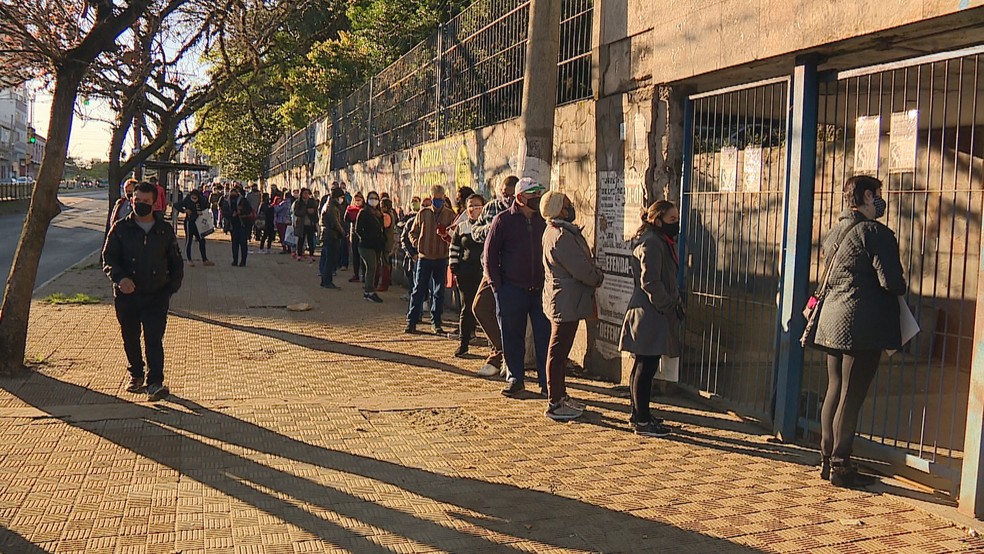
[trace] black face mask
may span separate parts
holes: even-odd
[[[153,206],[152,205],[140,202],[136,202],[134,205],[134,212],[139,216],[144,217],[151,214],[153,210]]]
[[[539,212],[540,197],[533,197],[526,200],[526,206],[535,212]]]
[[[679,222],[673,223],[669,223],[663,222],[660,228],[665,235],[670,238],[676,238],[680,231],[680,226]]]
[[[574,206],[570,206],[566,208],[567,214],[563,219],[568,222],[573,222],[576,217],[576,212]]]

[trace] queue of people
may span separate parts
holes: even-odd
[[[557,421],[578,419],[586,405],[570,397],[565,383],[568,360],[581,321],[596,318],[595,292],[605,278],[580,228],[574,201],[562,192],[548,190],[534,179],[507,176],[500,180],[490,201],[466,187],[459,190],[453,206],[443,186],[433,186],[425,198],[413,197],[404,213],[385,192],[347,193],[344,183],[334,183],[324,196],[307,188],[260,193],[256,187],[214,185],[210,191],[191,190],[174,208],[185,214],[185,257],[193,264],[192,244],[197,241],[203,265],[208,265],[205,229],[209,219],[231,235],[232,266],[246,266],[249,238],[259,240],[259,253],[269,252],[277,235],[282,251],[299,260],[313,259],[320,242],[319,279],[323,289],[339,289],[333,278],[350,263],[365,300],[381,304],[400,250],[408,281],[406,333],[415,335],[427,310],[433,333],[443,336],[445,288],[452,285],[460,300],[454,356],[466,357],[481,328],[491,349],[476,375],[503,378],[502,394],[511,398],[526,394],[527,323],[531,326],[538,394],[546,400],[545,416]],[[827,263],[803,344],[827,353],[828,389],[822,407],[821,477],[840,487],[865,486],[873,481],[852,462],[852,449],[859,413],[884,351],[901,348],[899,321],[898,297],[907,291],[896,238],[879,220],[887,211],[880,180],[866,176],[850,178],[843,187],[847,208],[821,244]],[[103,255],[106,272],[111,277],[131,376],[130,392],[142,390],[146,374],[138,340],[142,326],[147,350],[147,391],[152,400],[168,395],[163,383],[162,338],[168,298],[180,287],[182,258],[175,233],[162,221],[159,185],[127,180],[110,217],[111,225]],[[630,243],[633,286],[619,338],[619,349],[635,359],[630,377],[630,429],[640,436],[665,437],[673,432],[651,409],[652,385],[663,359],[682,356],[681,330],[686,304],[678,283],[680,215],[674,203],[662,199],[649,205]],[[155,238],[140,246],[141,233]]]

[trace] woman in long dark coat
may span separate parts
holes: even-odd
[[[631,424],[638,435],[662,437],[670,434],[670,429],[662,424],[662,420],[652,417],[649,406],[653,379],[659,368],[661,356],[679,357],[682,348],[678,330],[684,313],[677,280],[678,264],[675,240],[679,232],[679,212],[673,203],[665,200],[653,203],[648,209],[643,223],[632,241],[632,254],[633,292],[624,318],[619,349],[634,354],[635,361],[630,379],[630,393],[632,404]]]
[[[907,289],[899,256],[899,247],[893,231],[876,220],[884,216],[887,204],[882,197],[882,183],[873,177],[857,176],[848,180],[843,188],[847,208],[822,243],[823,253],[830,266],[826,289],[817,324],[815,346],[827,352],[828,384],[821,415],[822,438],[821,443],[822,465],[821,476],[837,486],[862,486],[873,482],[873,478],[858,473],[850,458],[859,414],[871,383],[879,366],[882,351],[901,349],[900,308],[898,299]]]

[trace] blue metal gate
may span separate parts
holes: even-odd
[[[849,176],[866,173],[881,178],[889,208],[884,222],[896,232],[909,288],[907,300],[923,330],[900,354],[885,357],[862,413],[859,429],[869,452],[881,458],[888,458],[944,479],[952,487],[958,481],[964,440],[976,302],[982,215],[984,204],[984,125],[982,48],[831,75],[820,83],[817,170],[814,209],[814,249],[812,275],[814,283],[819,279],[819,241],[844,207],[840,188]],[[827,383],[823,358],[813,351],[806,356],[800,423],[806,430],[817,433],[820,408]]]
[[[687,120],[688,152],[681,201],[684,230],[685,257],[682,261],[683,282],[688,294],[688,316],[685,324],[681,382],[709,395],[717,396],[744,412],[768,420],[771,408],[777,313],[787,155],[788,79],[781,79],[691,96]]]

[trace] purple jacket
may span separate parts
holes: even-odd
[[[499,213],[493,221],[486,236],[484,253],[486,269],[490,283],[494,291],[498,291],[503,284],[507,283],[525,289],[543,289],[545,280],[544,273],[542,239],[547,224],[539,214],[535,214],[532,219],[527,219],[518,204],[514,204],[507,210]]]

